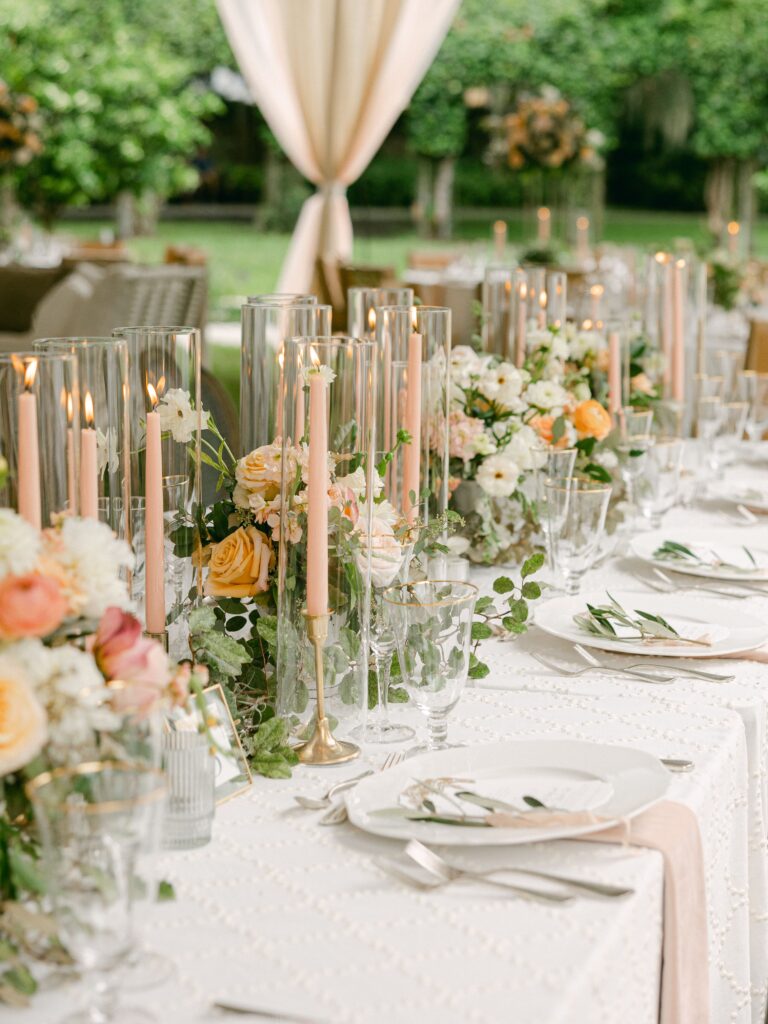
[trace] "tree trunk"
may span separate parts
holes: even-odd
[[[156,232],[163,201],[156,192],[145,192],[136,205],[135,229],[138,234],[153,236]]]
[[[452,234],[453,218],[453,192],[455,173],[455,157],[443,157],[438,164],[435,177],[434,192],[434,219],[437,237],[444,239],[450,238]]]
[[[136,205],[134,196],[130,192],[122,191],[117,196],[115,202],[116,232],[119,239],[126,239],[134,236],[136,229]]]
[[[15,197],[13,184],[10,177],[6,178],[0,177],[0,250],[9,247],[13,239],[13,230],[16,213]]]
[[[432,161],[426,157],[419,157],[415,199],[411,208],[411,214],[419,235],[423,237],[429,237],[431,233],[432,197],[432,184],[433,170]]]
[[[720,241],[726,226],[731,217],[734,197],[734,175],[735,169],[733,160],[725,158],[714,160],[708,172],[705,187],[705,198],[707,210],[708,227],[714,238],[716,243]]]
[[[256,226],[263,230],[268,228],[275,220],[276,214],[280,207],[281,195],[284,178],[284,163],[280,153],[276,152],[271,146],[267,146],[264,162],[264,183],[261,203],[255,217]]]
[[[749,258],[752,251],[752,242],[755,212],[755,192],[753,182],[753,177],[757,167],[757,162],[753,159],[740,161],[738,169],[738,219],[740,223],[739,242],[739,255],[744,258]]]

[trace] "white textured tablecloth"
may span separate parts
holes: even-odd
[[[710,928],[710,970],[713,1004],[713,1023],[751,1020],[756,1024],[765,1022],[768,988],[768,664],[748,660],[726,659],[680,662],[685,665],[734,674],[734,682],[718,683],[681,677],[670,685],[655,685],[595,672],[572,678],[551,672],[534,660],[530,652],[541,652],[570,665],[583,664],[573,653],[572,645],[534,629],[515,643],[489,643],[483,652],[492,672],[481,684],[483,688],[513,690],[538,690],[556,694],[583,694],[595,697],[620,696],[642,699],[648,708],[668,708],[695,718],[704,710],[719,707],[735,710],[741,718],[748,757],[748,775],[739,799],[747,811],[740,858],[748,863],[748,885],[707,863]],[[753,526],[739,526],[734,506],[719,499],[707,499],[689,508],[675,508],[665,517],[664,526],[676,540],[690,537],[694,532],[713,529],[737,530],[741,543],[768,550],[768,516]],[[586,575],[582,589],[634,590],[647,592],[651,609],[654,592],[641,583],[644,566],[628,552],[628,545],[621,545],[616,556]],[[748,487],[768,488],[768,455],[755,459],[755,446],[748,446],[749,461],[735,463],[717,484],[717,492],[730,485],[735,493]],[[727,601],[728,610],[741,609],[747,614],[768,620],[768,597],[756,596],[740,601]],[[498,570],[478,570],[475,579],[487,589]],[[597,652],[602,660],[621,666],[631,659]],[[680,601],[706,595],[693,591],[681,593]],[[705,855],[712,848],[705,840]]]
[[[190,1024],[224,1019],[207,1007],[216,996],[311,1016],[319,1021],[392,1022],[551,1024],[652,1024],[657,1020],[661,935],[662,863],[657,851],[575,842],[463,852],[474,863],[519,863],[634,887],[635,895],[621,902],[580,899],[562,908],[524,902],[476,884],[461,884],[423,895],[381,873],[376,858],[396,855],[402,844],[359,833],[350,826],[319,828],[316,813],[295,808],[294,794],[320,794],[334,780],[360,771],[360,762],[334,769],[300,768],[287,783],[258,779],[251,790],[219,808],[213,843],[201,850],[164,856],[163,869],[177,887],[178,900],[154,909],[151,942],[178,963],[178,977],[168,986],[129,1000],[152,1007],[163,1024]],[[452,717],[453,738],[479,744],[505,737],[563,737],[632,745],[659,754],[695,759],[696,773],[671,777],[670,797],[690,805],[699,818],[705,852],[716,969],[711,984],[719,1002],[711,1024],[749,1019],[749,992],[743,988],[742,954],[728,937],[748,930],[746,751],[742,721],[733,710],[657,705],[642,698],[469,690]],[[76,997],[74,988],[45,994],[15,1020],[49,1024]],[[396,712],[416,724],[419,713],[406,708]],[[367,751],[380,764],[385,750]]]

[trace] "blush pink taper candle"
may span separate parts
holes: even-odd
[[[608,404],[608,412],[615,417],[621,409],[621,366],[620,339],[618,333],[611,332],[608,339],[609,345],[609,361],[608,384],[609,389]]]
[[[517,307],[516,330],[516,352],[515,363],[518,368],[522,368],[525,362],[526,354],[527,299],[527,284],[523,281],[519,286]]]
[[[31,360],[26,367],[24,374],[24,392],[18,396],[18,449],[17,454],[18,476],[18,513],[32,525],[39,530],[42,524],[41,513],[40,468],[37,411],[37,398],[31,389],[33,385],[37,367],[37,360]]]
[[[686,266],[685,260],[679,258],[673,267],[672,300],[672,397],[675,402],[682,403],[685,399],[685,288]]]
[[[406,429],[412,438],[404,450],[403,475],[403,512],[409,522],[413,522],[417,516],[419,503],[421,447],[421,412],[422,336],[417,333],[412,333],[409,338],[408,355],[408,369],[405,418]],[[411,497],[412,493],[415,497],[415,503]]]
[[[90,392],[86,392],[84,403],[85,418],[87,426],[80,431],[81,464],[80,469],[80,516],[98,519],[98,475],[97,436],[94,427],[94,412],[93,403]]]
[[[328,615],[328,491],[329,487],[328,466],[328,438],[326,412],[326,380],[320,372],[310,372],[308,376],[309,384],[309,443],[307,531],[307,614],[311,616]]]
[[[147,388],[153,408],[147,415],[146,424],[145,507],[145,621],[147,633],[162,633],[165,629],[164,554],[164,536],[161,431],[159,414],[155,410],[159,398],[152,385],[148,383]]]

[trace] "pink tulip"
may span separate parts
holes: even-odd
[[[92,642],[91,649],[97,664],[108,682],[114,683],[113,707],[119,711],[132,710],[141,715],[146,714],[161,698],[170,678],[168,659],[161,645],[143,636],[140,624],[135,617],[115,607],[110,607],[104,613]]]

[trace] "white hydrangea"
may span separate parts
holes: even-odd
[[[54,556],[73,580],[76,590],[80,596],[79,613],[89,618],[99,618],[109,606],[114,606],[127,609],[130,605],[127,587],[122,574],[133,567],[133,555],[127,543],[115,537],[108,525],[91,519],[66,518],[62,525],[60,535],[61,544],[56,548]]]
[[[529,405],[541,410],[559,414],[568,400],[568,394],[564,388],[553,380],[542,380],[529,385],[524,396]]]
[[[41,540],[38,531],[14,511],[7,508],[0,508],[0,578],[9,575],[22,575],[32,570],[35,566],[40,552]]]
[[[484,492],[491,497],[509,497],[515,491],[520,474],[520,467],[514,460],[504,453],[497,453],[486,458],[477,473],[476,481]]]
[[[198,412],[192,405],[190,396],[188,392],[178,388],[168,390],[162,397],[157,407],[162,432],[170,432],[175,441],[181,443],[189,443],[194,438],[198,424]],[[208,426],[209,414],[204,411],[200,411],[200,427],[203,431]]]

